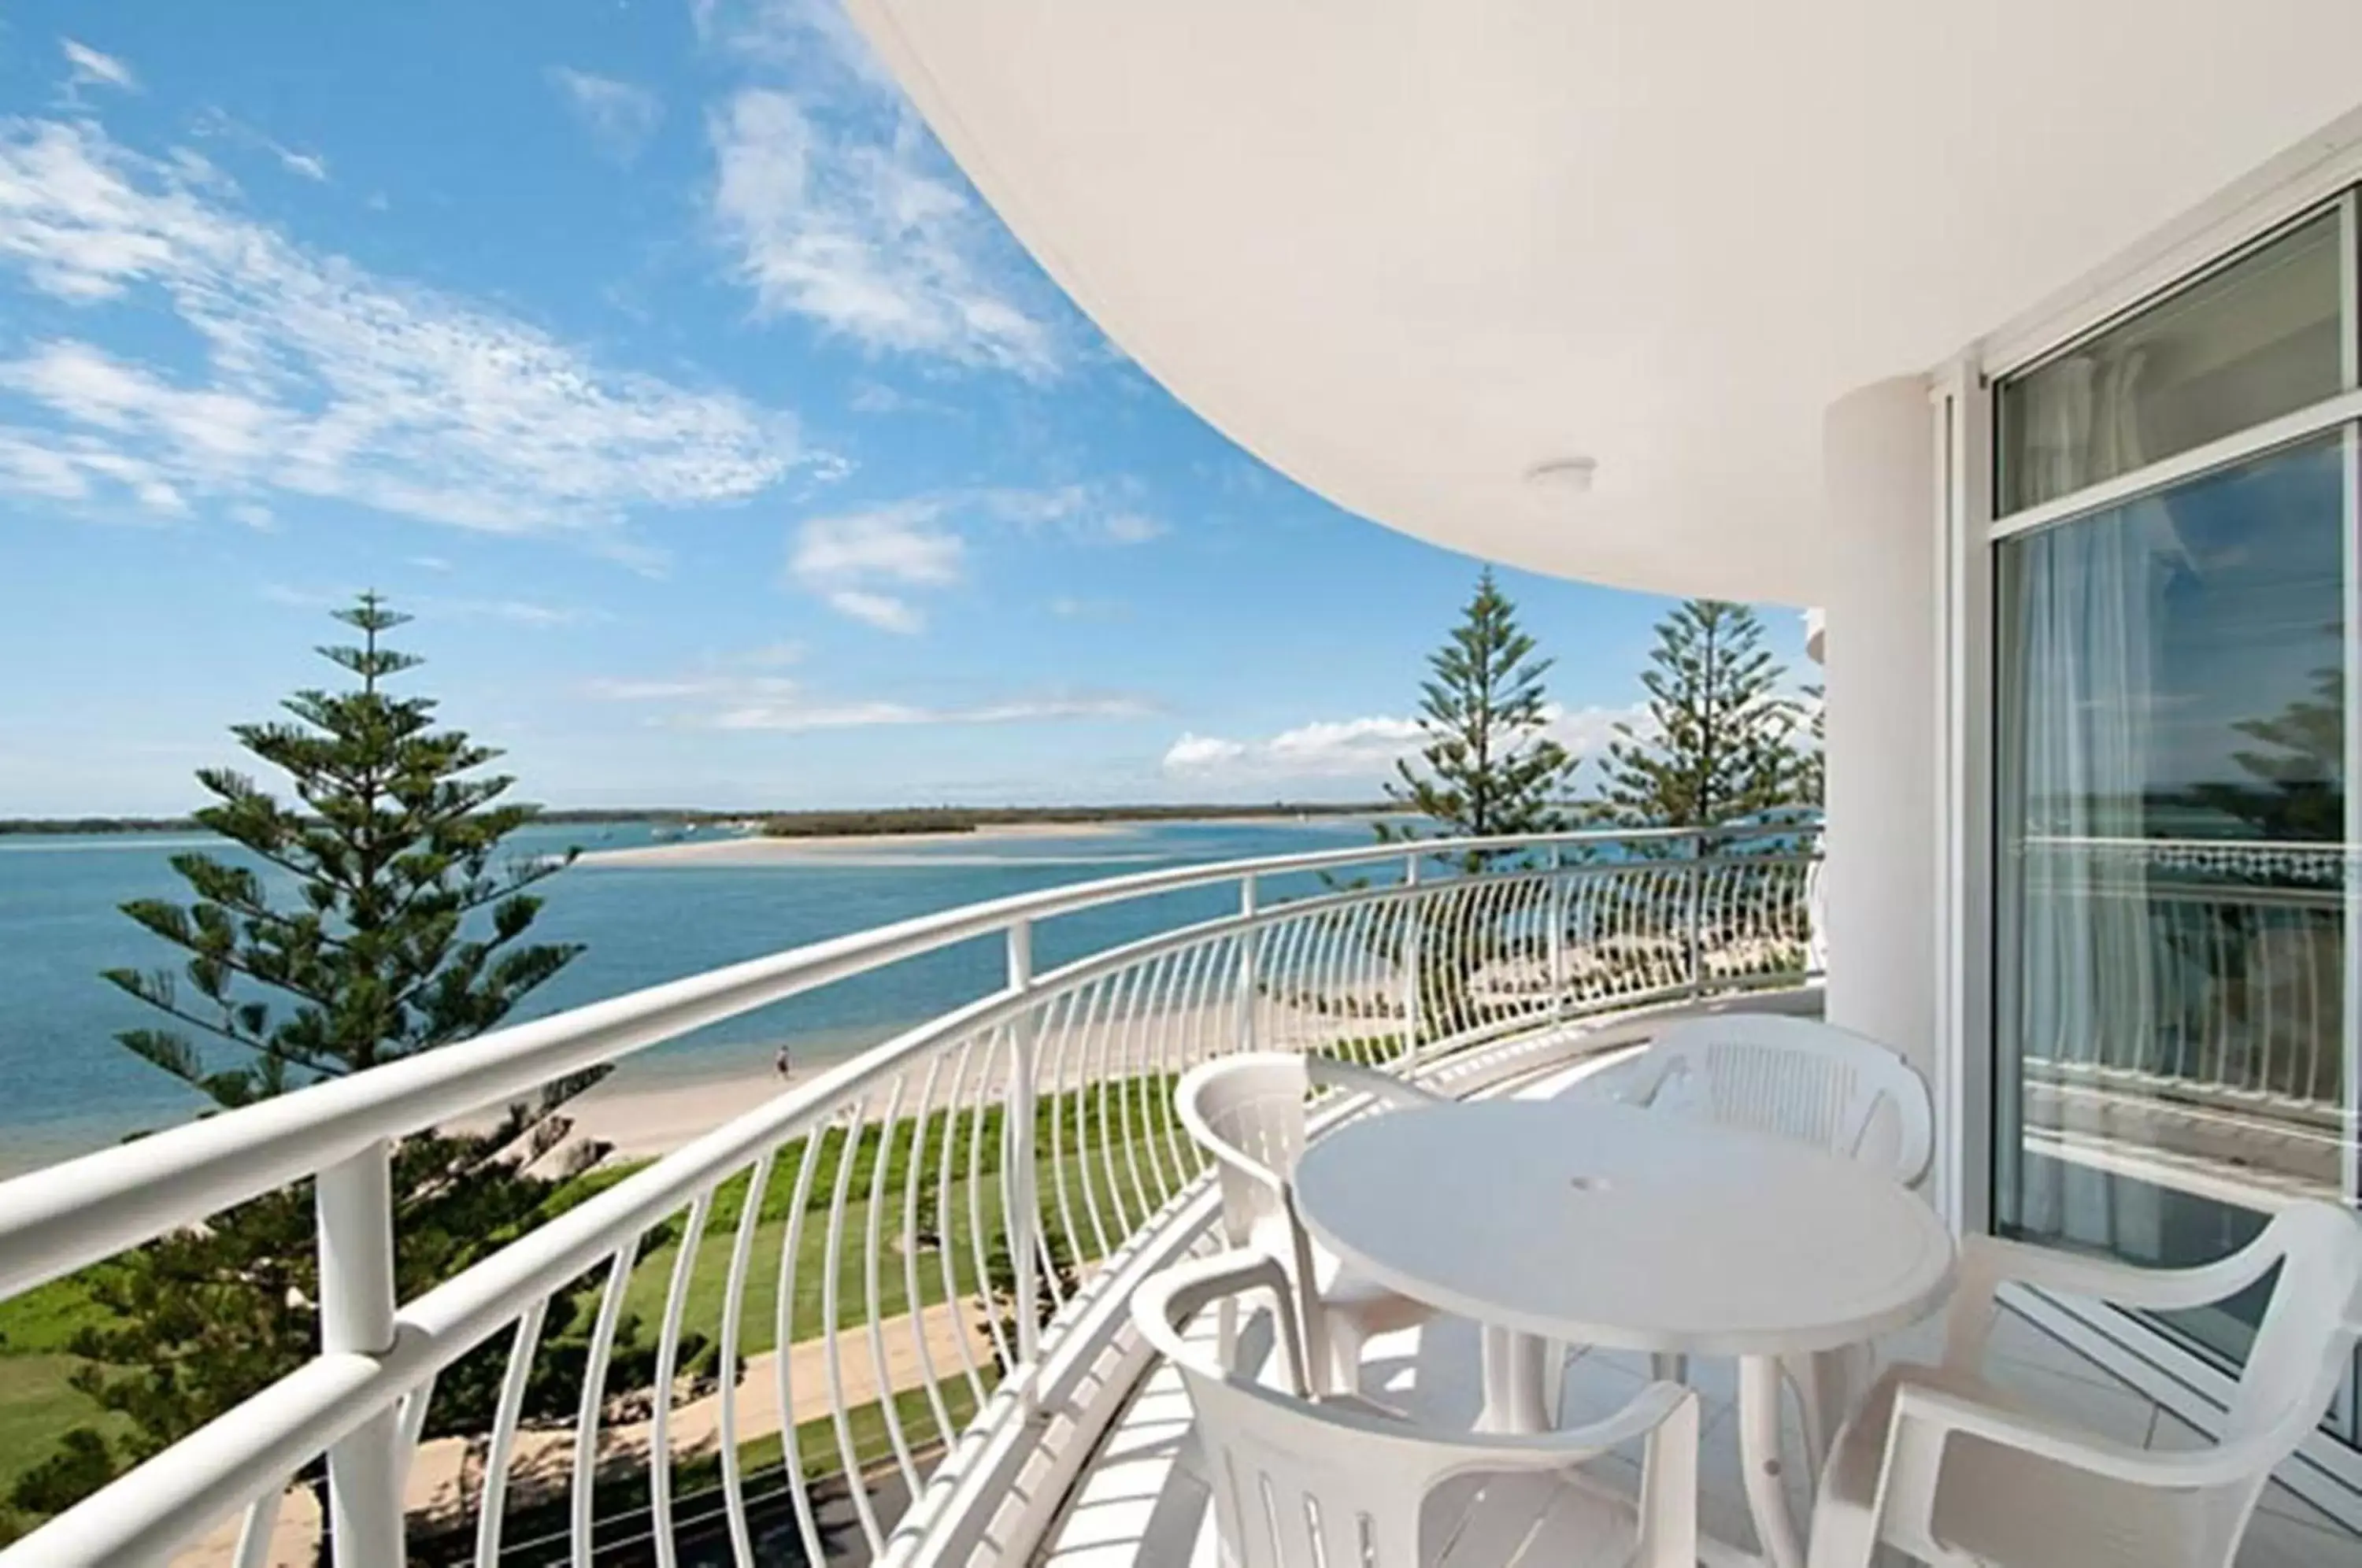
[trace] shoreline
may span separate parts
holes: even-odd
[[[1135,833],[1134,823],[1032,823],[984,824],[966,830],[816,835],[769,836],[755,834],[585,852],[574,862],[579,867],[712,866],[753,866],[830,859],[836,852],[871,850],[896,846],[1037,840],[1118,838]]]
[[[611,1145],[602,1165],[661,1158],[778,1096],[800,1088],[854,1058],[850,1055],[796,1055],[793,1072],[784,1079],[769,1066],[749,1064],[734,1071],[673,1078],[621,1074],[570,1102],[573,1131],[559,1149],[585,1139]],[[1154,1026],[1143,1028],[1144,1018],[1129,1016],[1077,1023],[1069,1020],[1043,1038],[1036,1084],[1042,1093],[1059,1093],[1172,1069],[1167,1055],[1175,1040],[1209,1038],[1235,1021],[1236,1009],[1229,1001],[1206,1001],[1156,1010]],[[1264,1018],[1275,1048],[1300,1048],[1344,1034],[1369,1032],[1360,1020],[1292,1016],[1282,1007]],[[1007,1085],[997,1079],[974,1083],[961,1095],[964,1106],[999,1103]],[[912,1084],[927,1077],[927,1065],[920,1060],[902,1069]]]
[[[602,1165],[652,1160],[668,1154],[763,1101],[810,1083],[838,1064],[833,1059],[797,1066],[785,1079],[771,1066],[756,1066],[672,1080],[639,1078],[612,1088],[605,1083],[583,1094],[566,1108],[573,1127],[563,1147],[587,1140],[611,1145]]]
[[[1199,818],[985,823],[965,830],[772,836],[746,834],[583,852],[573,864],[581,867],[729,867],[832,862],[855,853],[873,853],[902,846],[931,848],[963,845],[1113,840],[1138,836],[1144,827],[1178,824],[1259,826],[1365,823],[1371,817],[1340,812],[1307,817],[1288,812]]]

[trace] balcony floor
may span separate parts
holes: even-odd
[[[1208,1489],[1193,1470],[1189,1405],[1176,1372],[1161,1364],[1152,1371],[1078,1482],[1036,1561],[1052,1568],[1210,1568],[1217,1561]],[[2118,1440],[2167,1449],[2202,1441],[2180,1419],[2019,1315],[2004,1310],[1992,1335],[1987,1374],[2032,1400]],[[1364,1389],[1422,1420],[1465,1429],[1477,1410],[1475,1325],[1444,1319],[1424,1328],[1372,1340],[1364,1360]],[[1741,1548],[1754,1541],[1738,1468],[1733,1367],[1727,1362],[1698,1361],[1690,1376],[1705,1403],[1700,1468],[1701,1529]],[[2362,1539],[2278,1483],[2270,1486],[2243,1542],[2238,1568],[2362,1568]],[[1648,1376],[1645,1357],[1591,1350],[1578,1354],[1567,1371],[1561,1410],[1567,1420],[1593,1419],[1622,1404]],[[1595,1558],[1547,1533],[1547,1492],[1537,1496],[1527,1557],[1586,1568]],[[1939,1335],[1932,1321],[1881,1343],[1880,1360],[1935,1360]],[[1628,1486],[1639,1479],[1637,1453],[1601,1461],[1602,1479]],[[1809,1516],[1806,1481],[1800,1474],[1789,1483],[1790,1507],[1801,1528]],[[1784,1413],[1784,1452],[1802,1452],[1793,1406]],[[1601,1550],[1595,1561],[1620,1563],[1622,1550]],[[1562,1078],[1525,1092],[1541,1096],[1563,1088]],[[1210,1342],[1210,1321],[1198,1327]]]

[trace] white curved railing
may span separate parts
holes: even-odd
[[[2111,1084],[2311,1119],[2331,1133],[2332,1154],[2345,1103],[2343,1027],[2347,852],[2343,845],[2272,841],[2032,837],[2016,851],[2025,908],[2015,933],[2024,1003],[2022,1050],[2030,1076],[2063,1084]]]
[[[0,1299],[293,1182],[314,1180],[319,1222],[322,1349],[315,1360],[0,1553],[0,1564],[160,1562],[235,1518],[239,1568],[271,1560],[274,1533],[304,1537],[303,1479],[325,1455],[336,1561],[501,1563],[678,1561],[682,1542],[726,1542],[733,1561],[829,1561],[833,1546],[877,1554],[913,1499],[941,1496],[989,1400],[1050,1401],[1041,1373],[1126,1244],[1200,1189],[1198,1158],[1171,1116],[1169,1084],[1194,1062],[1246,1046],[1326,1051],[1406,1071],[1579,1014],[1670,998],[1794,983],[1807,968],[1816,830],[1801,826],[1388,845],[1142,873],[950,911],[652,988],[240,1110],[0,1184]],[[958,944],[1002,945],[1006,983],[764,1103],[620,1180],[410,1301],[394,1298],[392,1143],[699,1026]],[[1140,934],[1036,971],[1036,943],[1075,944],[1061,918],[1114,906]],[[436,1439],[437,1384],[498,1391],[473,1429]],[[419,1455],[436,1443],[460,1445],[457,1495],[428,1496]]]

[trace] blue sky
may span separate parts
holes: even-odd
[[[1404,742],[1423,658],[1467,595],[1477,564],[1342,513],[1257,463],[1168,397],[1070,307],[977,199],[831,9],[742,0],[248,7],[10,4],[0,19],[0,814],[178,811],[194,802],[190,769],[233,757],[223,728],[328,672],[309,656],[331,603],[372,585],[420,616],[405,635],[449,718],[505,746],[529,796],[557,804],[767,805],[1369,797]],[[1566,737],[1587,745],[1631,706],[1660,600],[1507,572],[1504,579],[1548,654]],[[1768,614],[1774,648],[1801,663],[1798,620]]]

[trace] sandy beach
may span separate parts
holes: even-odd
[[[753,834],[708,838],[586,853],[579,857],[578,865],[617,867],[757,866],[829,859],[842,854],[911,845],[1117,837],[1134,831],[1134,824],[1118,822],[1030,823],[986,824],[962,831],[773,837]]]
[[[783,1078],[772,1068],[750,1068],[740,1073],[685,1077],[676,1082],[651,1082],[636,1077],[600,1085],[568,1105],[578,1135],[612,1145],[612,1162],[642,1161],[668,1154],[769,1099],[813,1078],[832,1064],[817,1064]]]
[[[636,1072],[621,1075],[582,1095],[568,1107],[578,1135],[611,1145],[611,1163],[659,1158],[757,1106],[839,1066],[840,1057],[798,1064],[788,1079],[768,1066],[665,1080]],[[1039,1042],[1040,1088],[1046,1092],[1080,1088],[1102,1080],[1171,1071],[1176,1059],[1235,1031],[1239,1016],[1232,1002],[1220,1001],[1159,1010],[1153,1018],[1051,1023]],[[1299,1046],[1374,1032],[1367,1020],[1308,1016],[1266,999],[1259,1012],[1261,1038],[1267,1046]],[[927,1071],[923,1060],[907,1070],[906,1090],[915,1099]],[[999,1100],[1003,1086],[995,1082],[980,1094],[986,1101]],[[962,1099],[979,1098],[973,1083]],[[983,1054],[978,1051],[976,1070],[983,1071]]]

